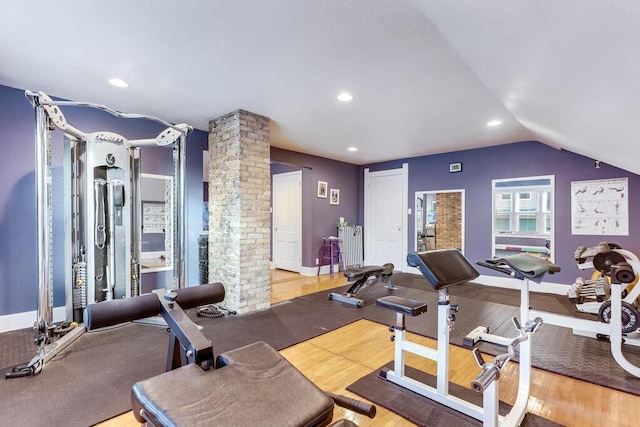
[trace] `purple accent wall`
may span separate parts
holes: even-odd
[[[363,224],[358,222],[360,217],[359,208],[360,188],[358,179],[359,169],[356,165],[315,156],[272,147],[271,152],[271,161],[298,166],[303,170],[303,220],[302,265],[306,267],[316,267],[315,261],[319,249],[322,244],[322,238],[337,234],[337,223],[342,216],[351,224]],[[329,205],[329,198],[317,198],[317,181],[324,181],[328,183],[328,189],[335,188],[340,189],[340,205]]]
[[[594,168],[594,160],[568,151],[555,149],[539,142],[529,141],[489,147],[393,161],[361,166],[361,171],[368,167],[370,172],[401,167],[404,162],[409,163],[409,208],[414,209],[414,196],[416,191],[429,190],[465,189],[465,255],[470,261],[483,260],[491,257],[492,201],[492,179],[498,179],[545,175],[555,175],[555,262],[562,267],[562,271],[545,279],[555,283],[572,284],[575,278],[585,273],[577,269],[573,253],[579,245],[592,246],[602,241],[613,242],[640,255],[640,242],[636,225],[640,223],[640,176],[603,163],[599,169]],[[629,181],[629,236],[571,236],[571,182],[576,181],[627,177]],[[414,217],[410,214],[408,231],[409,245],[408,250],[414,250]],[[462,162],[463,170],[459,173],[449,173],[449,163]],[[478,266],[480,274],[491,275],[491,271]],[[360,195],[360,206],[363,206],[363,195]],[[361,209],[359,220],[363,221],[363,213]]]
[[[34,172],[35,164],[34,143],[35,125],[34,110],[25,98],[23,90],[0,86],[0,146],[3,150],[0,162],[0,267],[0,316],[37,309],[37,298],[35,189]],[[207,133],[196,130],[187,138],[187,283],[198,283],[197,247],[197,236],[201,229],[202,151],[207,145]],[[97,131],[112,131],[131,139],[155,137],[164,127],[149,121],[121,119],[95,109],[71,107],[62,107],[63,112],[69,123],[87,133]],[[143,153],[142,172],[169,175],[173,174],[170,150],[158,148],[145,148]],[[63,134],[56,130],[52,137],[54,149],[52,166],[54,177],[61,172],[60,156]],[[54,280],[54,306],[64,305],[64,288],[56,273]],[[154,287],[159,278],[150,272],[143,277],[144,289]],[[60,229],[56,221],[54,232]],[[60,259],[58,255],[54,254],[54,260]]]

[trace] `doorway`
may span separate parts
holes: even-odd
[[[272,252],[273,268],[287,270],[300,273],[302,266],[302,252],[301,248],[302,234],[302,170],[272,175],[273,182],[272,211],[273,221]]]
[[[382,265],[386,263],[393,263],[396,270],[403,271],[406,264],[407,236],[407,218],[408,164],[404,163],[402,168],[375,172],[364,171],[364,204],[365,208],[364,219],[365,265]]]
[[[457,248],[464,254],[464,243],[465,197],[463,188],[454,190],[426,191],[416,191],[415,196],[415,251],[422,251],[449,248]]]

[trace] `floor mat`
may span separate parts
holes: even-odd
[[[380,378],[378,370],[347,386],[348,390],[407,419],[420,426],[481,426],[482,422],[467,416],[407,389]],[[449,393],[478,405],[482,406],[482,396],[466,388],[450,382],[449,387]],[[406,366],[406,374],[417,380],[435,387],[436,377]],[[561,425],[531,414],[526,414],[522,426],[559,426]],[[500,414],[504,415],[509,411],[510,406],[500,401]],[[388,370],[393,367],[393,363],[389,363],[381,369]]]
[[[85,426],[92,425],[130,410],[130,394],[132,385],[138,381],[164,372],[167,357],[168,335],[165,328],[134,323],[103,331],[85,333],[60,354],[47,363],[41,374],[31,377],[4,379],[5,369],[1,370],[0,389],[0,411],[4,425],[23,426],[57,425],[72,426]],[[276,305],[270,309],[245,315],[214,319],[208,318],[196,318],[206,336],[213,341],[215,355],[260,340],[267,342],[279,350],[356,321],[359,317],[346,312],[342,313],[306,302],[293,300]],[[35,347],[30,341],[32,336],[22,333],[23,339],[33,347],[29,359],[35,354]],[[0,334],[0,343],[16,340],[15,336],[6,339]],[[26,359],[16,363],[26,363]]]
[[[570,329],[544,323],[533,336],[532,357],[534,367],[640,396],[640,379],[629,374],[618,365],[611,354],[610,343],[573,334]],[[468,283],[449,288],[451,303],[459,306],[454,329],[450,333],[450,344],[462,346],[463,337],[479,325],[488,327],[491,333],[513,338],[517,335],[510,318],[518,315],[520,300],[520,291]],[[375,301],[382,296],[393,295],[427,302],[429,309],[422,315],[405,319],[408,331],[431,338],[437,339],[437,305],[438,293],[433,291],[422,276],[408,273],[393,274],[393,284],[397,286],[397,290],[390,290],[377,284],[358,295],[364,300],[364,306],[360,308],[327,299],[328,291],[298,297],[304,300],[332,308],[337,311],[347,311],[358,315],[365,319],[387,325],[395,324],[395,312],[376,307]],[[565,296],[530,292],[531,307],[541,310],[568,315],[576,315],[575,306]],[[640,366],[640,347],[624,346],[623,353],[634,366]],[[479,343],[479,349],[486,353],[496,355],[504,352],[504,348],[489,343]],[[349,285],[335,289],[342,293]]]

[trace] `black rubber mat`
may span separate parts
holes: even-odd
[[[32,328],[28,328],[7,332],[0,334],[0,370],[24,363],[32,358],[35,354],[36,347],[33,341],[34,336],[34,332]]]
[[[473,426],[482,426],[481,422],[451,409],[434,401],[409,390],[380,378],[378,370],[360,379],[346,388],[348,390],[407,419],[420,426],[454,426],[458,427]],[[477,405],[482,406],[482,395],[477,394],[469,389],[450,382],[449,387],[449,393]],[[544,418],[527,413],[521,426],[560,426],[560,425]],[[419,381],[434,387],[436,381],[435,377],[407,366],[406,374]],[[500,401],[500,414],[504,415],[510,410],[510,406]],[[389,363],[382,368],[386,371],[393,368],[393,364]]]
[[[5,368],[0,373],[0,411],[3,426],[39,426],[43,425],[76,426],[89,426],[130,410],[130,399],[131,387],[135,382],[164,372],[167,354],[168,336],[165,328],[134,323],[104,331],[85,333],[60,354],[47,363],[41,374],[31,377],[4,379]],[[339,312],[303,301],[294,300],[278,304],[270,309],[245,315],[214,319],[197,317],[196,322],[202,325],[204,334],[212,341],[216,354],[260,340],[264,340],[279,350],[358,320],[358,316],[345,312]],[[32,347],[28,355],[29,360],[35,353],[35,347],[30,341],[32,335],[21,333],[22,338]],[[0,333],[0,343],[6,343],[11,341]],[[28,360],[21,360],[10,364],[24,363]]]
[[[534,367],[640,396],[640,380],[624,371],[612,357],[609,342],[574,335],[570,329],[547,324],[543,324],[533,336],[532,359]],[[449,288],[451,303],[459,306],[454,328],[450,333],[450,343],[462,347],[463,337],[479,325],[488,327],[490,333],[513,338],[517,335],[510,318],[519,315],[520,291],[469,283]],[[437,339],[437,303],[438,293],[430,288],[423,276],[406,273],[393,275],[393,282],[398,288],[392,291],[378,285],[367,288],[360,296],[364,301],[364,306],[360,308],[327,299],[328,292],[321,292],[300,297],[308,301],[357,314],[362,318],[387,325],[395,324],[395,312],[375,307],[376,299],[386,295],[393,295],[427,302],[429,307],[427,312],[419,316],[405,319],[408,331],[432,338]],[[535,309],[593,319],[584,313],[577,314],[575,307],[565,296],[530,292],[530,305]],[[640,347],[624,346],[623,351],[628,360],[636,366],[640,366]],[[501,346],[480,342],[479,347],[482,352],[494,355],[505,352]],[[337,289],[344,292],[349,286],[345,286]]]

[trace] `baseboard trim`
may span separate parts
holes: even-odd
[[[0,316],[0,333],[4,332],[33,327],[33,326],[37,319],[37,310],[23,312]],[[56,322],[64,321],[66,317],[66,311],[64,306],[63,306],[53,308],[53,321]]]
[[[307,267],[303,266],[301,269],[300,274],[306,276],[313,276],[318,275],[318,267]],[[328,265],[324,265],[320,267],[320,271],[319,274],[330,274],[330,266]],[[339,265],[335,264],[337,265],[334,265],[334,274],[339,271]]]

